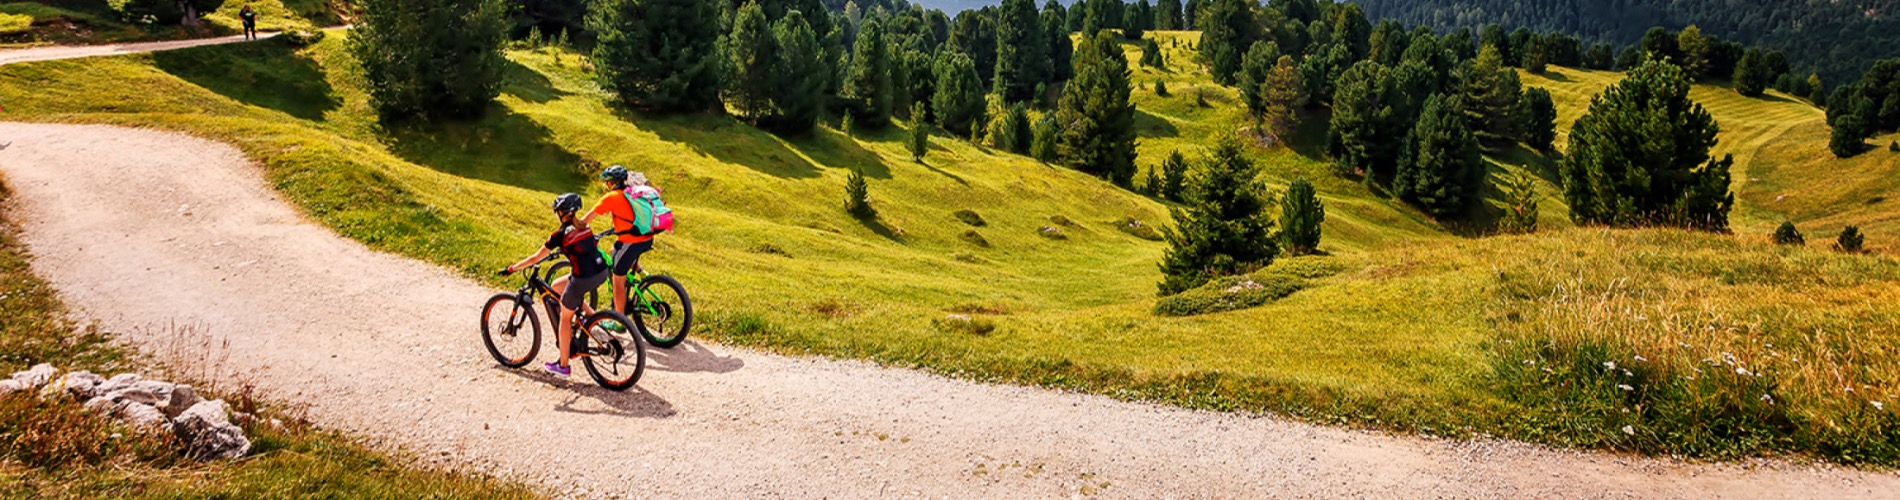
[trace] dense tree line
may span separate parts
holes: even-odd
[[[1447,30],[1481,27],[1489,23],[1505,22],[1537,31],[1566,33],[1590,42],[1624,46],[1644,41],[1650,26],[1660,26],[1675,30],[1697,25],[1703,34],[1786,53],[1797,75],[1818,73],[1823,80],[1837,82],[1853,81],[1873,60],[1900,56],[1900,20],[1893,15],[1900,7],[1896,0],[1849,0],[1825,2],[1798,0],[1767,0],[1743,3],[1708,0],[1669,1],[1661,0],[1563,0],[1543,2],[1524,2],[1508,0],[1359,0],[1373,17]]]
[[[1833,131],[1830,148],[1836,156],[1846,158],[1864,150],[1863,140],[1876,135],[1900,130],[1900,58],[1877,61],[1863,75],[1859,81],[1836,89],[1828,99],[1827,120]]]

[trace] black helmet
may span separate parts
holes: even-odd
[[[607,168],[598,175],[601,180],[610,180],[619,183],[624,183],[628,177],[628,170],[624,167],[620,165],[614,165]]]
[[[565,193],[558,196],[552,204],[552,209],[556,212],[576,212],[582,208],[583,200],[578,194],[572,193]]]

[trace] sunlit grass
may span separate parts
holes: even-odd
[[[1552,443],[1714,456],[1795,451],[1842,459],[1894,463],[1877,425],[1827,436],[1826,421],[1885,422],[1886,415],[1836,399],[1792,397],[1787,404],[1816,416],[1768,441],[1709,445],[1717,440],[1622,439],[1616,405],[1577,407],[1542,383],[1571,384],[1582,372],[1534,381],[1511,369],[1524,343],[1605,346],[1672,360],[1737,343],[1754,333],[1707,333],[1688,351],[1651,350],[1640,323],[1616,324],[1603,311],[1670,308],[1678,328],[1712,318],[1753,327],[1792,347],[1817,330],[1831,339],[1776,351],[1814,360],[1844,336],[1869,344],[1892,335],[1891,274],[1850,275],[1891,267],[1891,259],[1773,247],[1754,237],[1569,228],[1556,187],[1542,182],[1544,234],[1480,239],[1483,224],[1440,223],[1356,181],[1338,177],[1310,143],[1324,136],[1324,111],[1312,111],[1293,148],[1253,149],[1263,183],[1276,190],[1300,175],[1314,181],[1328,210],[1321,255],[1284,260],[1263,272],[1302,272],[1310,287],[1261,307],[1178,318],[1153,315],[1163,244],[1126,234],[1116,226],[1128,217],[1165,228],[1168,207],[1076,172],[938,135],[923,163],[912,162],[896,128],[848,137],[828,127],[797,138],[774,136],[722,115],[650,116],[610,107],[579,55],[561,50],[515,51],[503,94],[485,119],[464,124],[378,124],[342,46],[343,32],[302,51],[272,43],[0,68],[0,91],[13,119],[127,124],[179,130],[234,144],[263,166],[269,180],[316,221],[374,247],[446,265],[477,278],[533,249],[551,221],[544,204],[561,190],[599,195],[580,160],[625,164],[654,178],[681,220],[645,263],[684,280],[706,320],[706,337],[785,352],[855,357],[971,378],[1043,385],[1206,408],[1273,412],[1316,420],[1454,435],[1485,433]],[[1153,167],[1176,148],[1194,160],[1209,137],[1245,127],[1233,90],[1213,85],[1187,48],[1195,33],[1158,32],[1168,69],[1134,68],[1142,169]],[[1724,145],[1769,144],[1745,156],[1752,172],[1764,172],[1783,125],[1811,119],[1811,112],[1776,107],[1724,127]],[[1526,84],[1552,87],[1563,130],[1616,74],[1559,69]],[[860,222],[843,211],[844,178],[853,167],[865,171],[879,220]],[[1549,159],[1518,149],[1493,154],[1494,173],[1548,174]],[[1750,385],[1711,385],[1659,391],[1671,402],[1735,396]],[[1806,106],[1726,100],[1720,88],[1697,87],[1719,119],[1760,106]],[[1642,421],[1650,437],[1693,432],[1694,420],[1665,416]],[[973,315],[996,326],[981,334],[939,327],[950,314]],[[1839,366],[1885,370],[1893,354],[1864,350]],[[1787,394],[1823,394],[1819,381],[1788,368]],[[1778,181],[1766,173],[1762,182],[1742,183],[1744,205]],[[1562,363],[1588,359],[1579,348],[1543,354]],[[975,211],[987,224],[973,228],[956,217],[959,210]],[[1154,95],[1153,79],[1166,79],[1171,96]],[[1799,310],[1808,297],[1831,297],[1832,302]],[[1060,228],[1067,239],[1043,238],[1044,226]],[[1554,292],[1592,286],[1586,298]],[[975,245],[963,234],[974,229],[989,245]],[[1608,289],[1614,281],[1653,288]]]

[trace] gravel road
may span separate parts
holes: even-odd
[[[94,45],[59,45],[0,51],[0,65],[37,61],[68,59],[172,50],[211,45],[218,45],[244,42],[242,34],[221,37],[152,42]],[[259,32],[259,40],[276,36],[277,32]]]
[[[194,325],[228,347],[227,369],[253,380],[272,399],[307,406],[312,420],[430,462],[517,477],[557,495],[717,498],[776,496],[854,498],[889,497],[1001,498],[1099,496],[1118,498],[1366,497],[1393,498],[1587,497],[1592,498],[1892,498],[1900,492],[1900,475],[1775,461],[1705,464],[1556,450],[1508,442],[1439,440],[1337,429],[1270,418],[1192,411],[1023,387],[980,384],[856,362],[787,357],[698,342],[658,353],[638,389],[624,393],[603,392],[579,376],[571,383],[498,367],[486,356],[477,333],[477,308],[494,290],[433,265],[373,251],[310,222],[263,183],[260,170],[230,146],[172,133],[110,126],[0,124],[0,170],[16,193],[10,215],[24,226],[35,267],[80,313],[148,350],[174,340],[170,324]]]

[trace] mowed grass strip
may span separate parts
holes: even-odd
[[[1324,159],[1306,146],[1253,152],[1270,187],[1304,175],[1315,182],[1328,206],[1325,256],[1290,259],[1274,268],[1318,261],[1340,271],[1311,278],[1311,287],[1258,308],[1179,318],[1158,318],[1152,312],[1162,244],[1128,235],[1115,225],[1130,217],[1165,228],[1168,207],[1071,171],[938,135],[923,163],[911,162],[896,127],[847,137],[827,128],[802,137],[775,137],[719,115],[651,116],[609,107],[579,55],[562,50],[514,51],[503,95],[484,120],[450,125],[378,124],[342,46],[341,31],[312,49],[294,49],[271,43],[0,68],[0,91],[13,119],[125,124],[178,130],[232,143],[262,164],[269,180],[319,222],[378,248],[448,265],[478,278],[533,247],[550,222],[544,203],[561,190],[599,195],[581,160],[624,164],[653,176],[682,220],[646,264],[684,279],[706,321],[706,337],[784,352],[853,357],[972,378],[1059,387],[1200,408],[1274,412],[1314,420],[1447,435],[1491,434],[1559,444],[1716,456],[1800,452],[1843,460],[1894,464],[1878,425],[1833,435],[1790,436],[1831,419],[1884,419],[1886,414],[1833,397],[1799,400],[1809,419],[1766,431],[1782,438],[1724,445],[1722,433],[1679,449],[1663,438],[1620,441],[1623,406],[1573,406],[1551,392],[1580,380],[1576,374],[1531,380],[1503,367],[1526,359],[1507,345],[1568,337],[1610,343],[1616,333],[1569,312],[1561,280],[1663,282],[1680,273],[1764,272],[1832,275],[1762,292],[1794,297],[1823,292],[1856,267],[1795,265],[1818,258],[1878,263],[1887,258],[1774,247],[1755,239],[1661,231],[1565,230],[1554,186],[1545,185],[1546,234],[1469,240],[1452,235],[1482,233],[1439,223],[1358,183],[1334,177]],[[1146,169],[1176,148],[1193,158],[1206,137],[1242,127],[1231,89],[1214,88],[1181,43],[1167,42],[1169,72],[1139,69],[1137,78],[1169,78],[1170,98],[1136,90],[1144,131],[1140,163]],[[1835,335],[1877,339],[1893,327],[1754,306],[1747,296],[1699,303],[1678,299],[1728,284],[1682,279],[1678,295],[1653,300],[1691,305],[1749,321],[1781,314],[1775,332],[1826,330]],[[1656,255],[1711,246],[1733,255],[1683,264],[1584,265],[1620,252]],[[880,220],[858,222],[842,209],[844,177],[853,168],[864,170]],[[1548,160],[1520,150],[1495,155],[1497,173],[1548,170]],[[1735,397],[1738,385],[1655,392],[1670,403]],[[1692,433],[1696,420],[1665,415],[1640,421],[1653,437]],[[1828,308],[1892,311],[1876,294],[1848,294]],[[996,326],[994,330],[942,328],[949,314],[968,314]],[[1787,390],[1830,395],[1820,380],[1792,377]],[[1576,73],[1577,87],[1614,82],[1611,73]],[[1546,354],[1558,363],[1595,362],[1573,349]],[[1849,362],[1879,368],[1893,358],[1883,351]],[[1543,321],[1537,330],[1502,323],[1512,316]],[[954,214],[975,211],[987,225],[971,228]],[[1323,138],[1323,114],[1299,133]],[[1864,388],[1884,399],[1895,389],[1883,381]],[[1578,112],[1574,98],[1559,98],[1559,113]],[[1192,88],[1207,88],[1208,107],[1195,103]],[[1760,421],[1741,419],[1739,429],[1762,429]],[[1061,231],[1065,239],[1043,237],[1044,227]],[[989,246],[970,243],[975,230]]]

